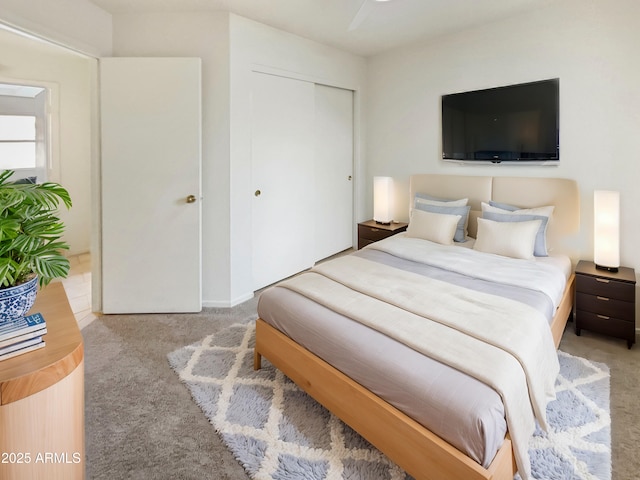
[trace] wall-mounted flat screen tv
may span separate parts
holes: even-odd
[[[546,80],[468,92],[448,94],[442,96],[442,154],[444,160],[468,163],[512,163],[535,164],[557,164],[559,160],[559,79]]]

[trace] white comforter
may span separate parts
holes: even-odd
[[[381,250],[399,257],[423,263],[472,277],[499,283],[517,286],[543,292],[552,300],[555,309],[559,306],[566,284],[566,276],[553,265],[533,260],[522,260],[477,251],[473,249],[442,245],[416,238],[407,237],[400,234],[372,244],[366,248]]]
[[[524,480],[530,477],[530,463],[528,455],[528,441],[535,428],[535,419],[546,429],[546,405],[554,396],[554,385],[559,369],[556,351],[547,321],[541,313],[525,304],[501,297],[471,290],[354,256],[346,256],[324,264],[281,284],[363,324],[370,326],[420,352],[467,373],[495,389],[502,397],[519,471]],[[454,267],[460,273],[475,271],[483,278],[487,278],[486,270],[495,264],[476,265],[461,249],[442,247],[423,241],[406,238],[399,242],[378,242],[375,247],[417,261],[442,263]],[[516,285],[537,284],[538,279],[547,277],[546,272],[534,272],[532,264],[522,269],[522,262],[498,262],[502,278],[510,278]],[[446,252],[454,253],[454,259],[447,258]],[[433,245],[437,254],[433,261]]]

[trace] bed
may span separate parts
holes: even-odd
[[[426,353],[409,342],[420,334],[404,328],[404,320],[411,324],[424,308],[437,317],[440,313],[430,311],[438,303],[416,292],[427,292],[439,299],[468,293],[471,315],[456,303],[456,316],[477,333],[479,322],[464,322],[469,318],[493,321],[493,317],[529,315],[544,318],[544,325],[533,332],[509,337],[514,345],[524,343],[520,337],[542,335],[555,354],[573,303],[572,259],[566,252],[563,240],[577,231],[579,224],[578,188],[574,181],[568,179],[434,175],[413,175],[410,180],[411,207],[416,211],[416,197],[424,194],[435,199],[467,199],[468,211],[464,237],[471,240],[445,247],[412,235],[401,235],[370,246],[344,258],[316,267],[318,271],[302,275],[264,291],[259,301],[254,366],[259,369],[263,356],[322,404],[417,479],[511,479],[523,462],[521,439],[515,449],[512,436],[524,437],[511,405],[505,414],[508,397],[522,392],[504,392],[499,384],[494,391],[493,379],[479,380],[444,356],[469,348],[465,338],[455,333],[449,343]],[[486,229],[487,222],[477,218],[490,215],[482,211],[488,203],[522,209],[554,205],[544,234],[549,247],[549,257],[535,257],[535,261],[503,259],[488,253],[489,264],[481,265],[467,259],[477,256],[473,244],[479,228]],[[497,296],[491,270],[500,271],[502,263],[523,265],[544,264],[550,275],[548,283],[555,285],[553,292],[531,294],[530,285],[505,286],[502,282]],[[424,265],[416,252],[442,259],[447,248],[481,277],[476,279],[466,271],[450,272],[437,263]],[[504,313],[482,312],[475,305],[496,296]],[[366,322],[372,317],[392,318],[403,328],[394,324],[392,332]],[[371,278],[352,274],[347,281],[331,277],[343,271],[359,272],[371,268]],[[545,397],[543,382],[527,384],[532,397]],[[406,304],[385,296],[387,291],[402,290],[406,295]],[[442,325],[436,321],[430,336],[441,339]],[[324,293],[314,282],[326,283],[334,281]],[[398,339],[396,328],[406,337]],[[532,400],[534,418],[537,404]],[[520,468],[525,479],[529,473]]]

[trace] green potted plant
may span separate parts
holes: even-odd
[[[55,278],[67,277],[70,266],[69,261],[62,252],[69,248],[68,244],[60,239],[64,230],[64,225],[57,215],[58,206],[61,202],[69,209],[72,204],[69,194],[60,184],[48,182],[39,184],[28,182],[14,182],[9,180],[14,172],[7,169],[0,174],[0,322],[20,317],[30,309],[35,299],[38,285],[45,286]]]

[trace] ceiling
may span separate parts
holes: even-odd
[[[476,25],[500,20],[535,9],[558,0],[391,0],[387,1],[365,0],[133,0],[88,0],[111,14],[155,12],[200,11],[227,11],[297,35],[364,56],[372,55],[404,45],[427,41],[432,38]]]

